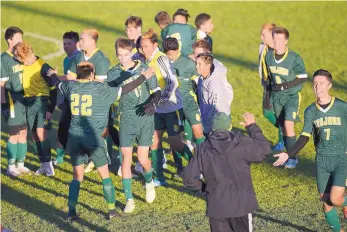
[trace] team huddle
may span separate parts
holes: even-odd
[[[246,163],[259,162],[271,152],[270,145],[256,125],[253,115],[246,112],[244,125],[253,141],[242,138],[234,135],[231,129],[231,106],[233,99],[233,90],[227,79],[227,68],[213,56],[212,49],[213,44],[211,36],[214,26],[210,15],[202,13],[195,18],[195,27],[188,24],[189,13],[183,9],[178,9],[171,18],[167,12],[161,11],[154,18],[161,31],[160,38],[153,28],[143,33],[141,17],[131,16],[125,20],[125,31],[127,38],[116,38],[114,49],[119,63],[111,67],[110,61],[97,46],[99,34],[95,28],[85,28],[80,35],[74,31],[63,33],[64,49],[67,55],[63,62],[63,75],[35,54],[31,45],[21,39],[25,32],[17,27],[9,27],[4,34],[9,49],[1,55],[1,111],[9,129],[9,136],[6,147],[8,162],[7,175],[14,177],[32,173],[24,164],[27,148],[27,130],[31,130],[36,152],[41,165],[35,174],[55,175],[54,167],[63,163],[65,154],[70,154],[74,177],[69,186],[68,209],[68,221],[79,219],[76,210],[81,183],[86,173],[96,168],[102,180],[103,193],[107,204],[109,219],[120,216],[116,209],[116,195],[109,171],[113,144],[119,147],[120,166],[118,172],[121,177],[126,201],[123,213],[131,213],[136,209],[132,190],[132,157],[135,144],[138,161],[134,169],[143,175],[145,181],[146,201],[152,204],[156,197],[155,187],[167,186],[164,171],[166,159],[162,143],[163,136],[166,131],[176,170],[176,177],[181,177],[187,188],[207,192],[208,215],[212,231],[251,231],[249,216],[257,207],[255,196],[253,205],[234,214],[223,210],[228,204],[212,197],[214,189],[220,186],[222,181],[231,186],[233,181],[228,181],[229,170],[224,171],[222,162],[215,162],[213,156],[216,152],[229,153],[229,149],[217,151],[211,148],[224,143],[227,135],[227,141],[240,149],[246,145],[259,147],[250,156],[257,154],[260,158],[250,158]],[[271,24],[264,24],[261,31],[262,42],[259,49],[259,73],[264,92],[262,104],[264,116],[278,129],[279,141],[272,149],[278,158],[274,165],[292,169],[298,164],[297,155],[313,133],[317,156],[317,185],[323,203],[326,220],[333,231],[342,231],[335,206],[343,206],[344,217],[347,218],[347,198],[344,194],[347,176],[347,103],[329,94],[332,83],[332,75],[322,68],[313,74],[313,87],[317,101],[305,109],[303,133],[296,139],[294,124],[298,121],[302,87],[308,76],[302,58],[287,47],[289,33],[287,29]],[[48,137],[52,124],[52,116],[55,110],[59,110],[61,115],[57,132],[56,159],[52,159],[51,151],[53,147]],[[211,203],[222,204],[215,216],[208,208]],[[182,159],[186,159],[189,164],[184,168]],[[210,166],[221,170],[211,172]]]

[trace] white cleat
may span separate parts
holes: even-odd
[[[156,195],[155,188],[153,180],[149,183],[146,183],[146,200],[148,203],[152,203],[155,199]]]
[[[9,165],[7,170],[6,174],[11,177],[16,177],[22,174],[21,173],[18,169],[17,169],[15,165]]]
[[[128,199],[125,207],[123,211],[125,213],[132,213],[135,209],[135,203],[133,199],[129,199],[129,201]]]
[[[35,173],[35,175],[39,175],[47,173],[46,172],[46,165],[47,167],[46,162],[42,162],[41,164],[40,162],[40,167]]]
[[[55,172],[52,161],[48,162],[46,164],[46,176],[54,176],[55,174]]]
[[[96,165],[92,162],[94,161],[90,161],[84,171],[85,173],[89,173],[89,172],[93,171],[93,170],[95,166]]]
[[[24,163],[17,163],[17,167],[18,171],[22,174],[31,174],[31,170],[24,166]]]

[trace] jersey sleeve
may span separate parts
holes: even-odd
[[[297,78],[306,78],[308,77],[305,67],[304,63],[301,57],[299,56],[298,55],[295,61],[293,70]]]
[[[54,90],[56,88],[55,85],[56,87],[57,80],[52,77],[47,76],[47,73],[49,69],[54,69],[51,66],[46,63],[44,63],[41,68],[40,73],[43,78],[47,84],[50,90]]]
[[[121,81],[119,77],[120,77],[119,72],[117,71],[118,70],[112,69],[107,72],[107,82],[109,87],[117,87],[121,85]]]
[[[310,107],[309,107],[305,110],[304,117],[304,125],[301,135],[309,137],[311,137],[313,130],[313,123]]]
[[[168,32],[167,33],[168,29],[167,31],[168,26],[161,31],[161,37],[163,41],[166,37]]]
[[[107,78],[107,74],[110,68],[110,62],[108,58],[104,57],[97,60],[95,64],[95,78],[99,80],[106,80]]]
[[[120,99],[122,91],[122,87],[110,87],[105,85],[104,94],[104,100],[105,105],[109,106],[116,101],[118,101]]]
[[[149,89],[150,94],[151,94],[161,89],[160,88],[159,85],[158,87],[157,79],[155,75],[152,76],[152,77],[145,82]]]
[[[165,87],[163,91],[162,89],[161,100],[164,101],[165,101],[169,99],[176,90],[178,86],[178,81],[176,76],[172,71],[170,67],[170,62],[167,56],[160,56],[157,61],[158,64],[160,68],[160,71],[165,81]],[[156,90],[160,90],[161,89],[157,89],[155,90],[151,89],[154,93]],[[152,88],[156,88],[158,87],[154,87]]]
[[[197,29],[192,26],[190,27],[191,39],[193,41],[195,41],[197,37]]]
[[[8,66],[6,63],[6,62],[3,61],[5,60],[1,58],[1,81],[8,81],[10,76],[10,74]]]
[[[77,76],[76,71],[77,73],[77,55],[76,57],[72,59],[69,67],[67,71],[67,75],[68,74],[76,78]]]
[[[58,86],[59,91],[61,92],[65,99],[66,98],[70,95],[70,86],[69,81],[62,81],[64,82],[60,82]]]

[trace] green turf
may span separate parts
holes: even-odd
[[[171,14],[178,8],[186,8],[192,16],[191,23],[199,12],[211,13],[215,28],[213,35],[215,56],[228,67],[228,78],[234,89],[234,101],[232,105],[233,127],[237,129],[243,113],[247,111],[254,113],[267,138],[275,144],[277,137],[276,129],[262,117],[261,102],[262,92],[257,70],[257,60],[260,26],[267,21],[286,27],[290,32],[289,48],[301,54],[310,77],[317,68],[327,68],[334,76],[334,95],[347,101],[347,40],[347,6],[345,2],[287,2],[283,3],[271,2],[205,2],[201,3],[139,2],[126,3],[122,2],[20,2],[2,2],[1,15],[1,30],[13,25],[19,26],[25,31],[60,39],[65,31],[75,30],[79,32],[88,27],[95,27],[100,31],[99,48],[110,58],[112,65],[116,64],[114,45],[115,39],[124,35],[124,21],[128,15],[140,15],[143,19],[145,30],[153,27],[159,33],[159,29],[155,24],[153,18],[158,11],[165,10]],[[110,221],[104,220],[107,210],[102,194],[101,180],[96,173],[87,174],[81,188],[78,209],[82,220],[67,225],[64,220],[66,215],[68,186],[72,178],[71,165],[67,162],[56,170],[56,176],[50,178],[43,176],[26,176],[13,180],[5,175],[7,160],[5,151],[3,150],[1,160],[2,225],[14,231],[178,231],[209,231],[208,219],[204,216],[205,204],[202,198],[184,188],[181,181],[169,178],[169,188],[157,188],[157,200],[149,206],[145,201],[145,192],[142,179],[132,182],[137,209],[132,215],[123,215],[123,218]],[[300,162],[296,170],[289,171],[271,167],[272,158],[252,167],[253,181],[260,207],[254,217],[254,230],[267,232],[296,231],[329,231],[322,214],[315,183],[314,147],[311,141],[300,154]],[[60,49],[54,44],[23,35],[29,41],[38,55],[44,56]],[[307,82],[302,92],[303,99],[299,114],[302,118],[304,108],[314,101],[311,82]],[[112,179],[117,189],[118,211],[124,206],[125,201],[120,178],[112,173]],[[29,168],[36,170],[39,165],[37,157],[34,153],[30,142],[28,157],[26,161]],[[53,67],[58,67],[61,73],[63,56],[48,60]],[[7,127],[3,124],[1,146],[4,149],[7,138]],[[57,124],[56,121],[50,137],[54,145]],[[174,171],[171,156],[167,178]],[[296,132],[300,132],[303,123],[296,125]],[[2,39],[2,52],[7,47]],[[53,117],[58,120],[59,112]]]

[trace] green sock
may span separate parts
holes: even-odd
[[[347,205],[347,196],[344,196],[344,202],[342,206],[342,207],[346,207]]]
[[[69,189],[68,204],[69,210],[75,210],[78,199],[80,188],[80,182],[76,180],[72,180],[70,184]]]
[[[50,140],[48,139],[42,142],[42,146],[44,157],[44,162],[48,162],[51,161],[51,151]]]
[[[185,139],[188,141],[192,141],[193,139],[193,135],[192,128],[188,121],[189,120],[184,120],[183,125],[185,135]]]
[[[279,125],[278,130],[278,142],[279,142],[283,143],[284,141],[283,137],[283,133],[281,128]]]
[[[56,160],[58,164],[63,163],[64,161],[65,150],[61,148],[56,148],[57,157]]]
[[[289,136],[291,137],[287,136],[282,137],[284,138],[284,144],[287,151],[296,143],[296,136]]]
[[[173,151],[173,156],[175,165],[178,170],[182,170],[183,169],[182,158],[181,154],[179,152],[175,151]]]
[[[263,114],[266,119],[268,119],[269,122],[275,126],[276,126],[277,120],[275,115],[273,111],[265,109],[263,109]]]
[[[27,143],[17,143],[17,163],[24,163],[25,158],[27,151]]]
[[[151,150],[151,155],[153,168],[156,174],[156,179],[160,181],[165,181],[165,178],[163,174],[163,168],[162,164],[163,154],[163,149],[159,148],[158,150]]]
[[[113,147],[113,142],[111,136],[108,136],[106,139],[107,145],[108,153],[111,158],[112,155],[113,149],[112,145]]]
[[[187,145],[184,145],[184,148],[182,156],[188,161],[190,160],[193,155],[190,149]]]
[[[151,183],[152,179],[152,170],[148,171],[150,172],[144,172],[144,178],[146,183]]]
[[[124,178],[126,179],[122,179],[123,189],[125,194],[126,200],[133,199],[132,190],[132,179],[130,178]]]
[[[14,144],[8,141],[7,144],[6,148],[7,152],[8,160],[8,165],[14,165],[16,161],[17,157],[17,144]]]
[[[197,138],[196,140],[196,144],[199,145],[205,141],[205,137],[204,136],[200,138]]]
[[[103,179],[102,178],[103,191],[104,197],[108,205],[108,209],[110,210],[114,210],[115,208],[115,203],[116,199],[115,194],[115,190],[114,186],[110,177],[109,178]]]
[[[341,230],[341,224],[340,224],[338,215],[335,206],[331,211],[323,213],[325,214],[325,218],[330,227],[331,227],[332,231],[336,232],[340,232]]]

